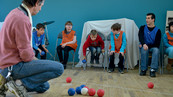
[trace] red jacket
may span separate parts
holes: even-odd
[[[100,46],[102,50],[103,48],[104,50],[104,42],[101,37],[97,34],[97,36],[96,40],[92,41],[90,37],[90,35],[88,35],[88,37],[83,46],[83,56],[86,56],[86,49],[91,46],[94,47],[96,47]]]

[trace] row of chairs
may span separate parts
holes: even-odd
[[[107,63],[107,69],[108,71],[109,63],[109,58],[110,56],[109,55],[110,50],[109,49],[105,50],[105,53],[102,53],[101,54],[101,55],[103,59],[101,63],[102,67],[104,67],[104,71],[105,71],[106,65]],[[101,37],[104,42],[107,41],[109,42],[109,46],[110,44],[110,33],[106,38],[102,33],[98,32],[99,36]],[[160,74],[163,74],[164,67],[163,63],[164,64],[162,60],[160,59],[159,62],[159,66]],[[70,52],[73,57],[73,62],[72,69],[75,65],[75,61],[74,63],[75,59],[75,51],[74,50],[70,51]],[[60,34],[59,32],[56,43],[56,48],[58,45],[58,39],[62,39],[62,31]],[[55,48],[55,55],[54,60],[58,59],[57,58],[57,52]],[[87,53],[86,56],[89,57],[87,56],[91,53],[89,49],[87,49]],[[128,72],[128,65],[126,61],[124,62],[125,64],[123,65],[126,65],[126,68]],[[139,59],[139,72],[140,74],[140,70],[141,66],[140,65],[141,61]],[[149,52],[149,58],[153,57],[152,56],[151,52],[150,54]],[[87,67],[87,62],[85,66],[83,66],[83,67],[85,71],[85,67]],[[108,54],[107,57],[105,55],[105,54],[106,52]],[[104,64],[104,59],[106,58],[106,61]],[[159,58],[161,58],[160,56],[162,55],[159,54]],[[125,61],[126,59],[126,53],[125,55]],[[88,36],[88,34],[86,38],[87,40]],[[166,56],[165,54],[164,56]]]
[[[108,71],[109,62],[107,62],[104,64],[104,59],[107,58],[106,60],[110,59],[109,58],[109,54],[106,58],[105,55],[105,53],[101,53],[102,59],[103,57],[101,64],[104,69],[105,72],[106,65],[105,64],[107,64],[107,69]],[[105,37],[102,33],[98,32],[99,35],[105,43],[106,39],[108,42],[110,42],[110,34],[106,37],[108,38],[105,38]],[[70,51],[70,52],[73,57],[73,62],[72,69],[74,67],[75,63],[74,64],[75,56],[75,51],[74,50]],[[61,39],[62,39],[62,33],[61,31],[58,35],[56,43],[56,48],[58,45],[58,40]],[[58,59],[57,58],[57,52],[55,48],[55,56],[54,60]],[[91,53],[89,49],[87,49],[87,53],[86,56],[89,57],[87,56]],[[83,66],[83,67],[85,71],[85,67],[87,67],[87,61],[85,66]],[[111,51],[108,50],[104,52],[108,53]],[[127,72],[128,70],[128,65],[126,64]],[[86,38],[87,40],[88,36],[88,34]]]

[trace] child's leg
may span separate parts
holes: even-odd
[[[66,65],[68,60],[69,54],[70,49],[71,50],[75,50],[74,49],[68,46],[65,46],[64,50],[63,48],[64,52],[64,60],[62,64],[63,64],[65,69],[66,69]]]
[[[101,51],[101,47],[96,47],[96,59],[95,57],[96,61],[96,64],[99,64],[99,58]]]
[[[35,52],[35,57],[37,57],[39,52],[39,51],[33,48],[33,49]]]
[[[170,71],[171,71],[173,62],[173,47],[169,47],[165,49],[167,50],[165,52],[168,56],[168,63],[166,67],[167,70]]]
[[[124,58],[120,52],[119,56],[119,60],[118,67],[122,72],[124,69],[124,65],[123,64],[124,62]]]
[[[108,70],[109,73],[113,72],[115,67],[114,60],[114,52],[111,56],[110,54],[110,59],[109,68],[109,72]]]
[[[113,68],[114,69],[115,68],[114,59],[114,52],[111,56],[110,54],[110,59],[109,68]]]
[[[95,55],[96,51],[96,48],[92,47],[89,47],[89,48],[91,52],[91,58],[90,63],[93,64],[94,62]]]
[[[58,46],[57,47],[57,51],[59,59],[59,60],[62,64],[63,61],[62,50],[62,49],[61,45],[60,45]]]
[[[42,45],[37,46],[43,51],[45,52],[45,54],[43,55],[41,55],[41,59],[46,59],[46,57],[47,53],[46,52],[42,46]]]

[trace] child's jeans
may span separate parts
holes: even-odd
[[[90,46],[89,48],[91,52],[91,60],[93,63],[94,59],[97,61],[99,61],[99,57],[101,52],[101,47],[94,47]],[[96,55],[95,56],[95,54],[96,54]]]
[[[165,53],[169,56],[167,57],[173,59],[173,47],[170,47],[166,48]]]

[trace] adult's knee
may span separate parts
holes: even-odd
[[[153,48],[153,53],[155,54],[159,54],[159,48]]]
[[[141,51],[141,55],[146,55],[148,51],[149,50],[144,50],[143,46],[140,51]]]
[[[63,64],[62,64],[58,62],[57,62],[55,66],[54,71],[53,71],[55,75],[55,77],[58,77],[62,75],[64,71],[64,67]]]

